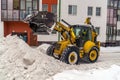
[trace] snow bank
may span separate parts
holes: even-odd
[[[47,48],[42,46],[47,46],[44,44],[40,46],[36,49],[34,49],[28,46],[24,41],[20,39],[16,36],[7,36],[7,37],[0,40],[0,53],[1,51],[0,60],[0,80],[44,80],[52,76],[53,75],[54,75],[58,72],[63,71],[64,67],[65,67],[68,65],[57,60],[52,57],[49,57],[48,55],[41,53],[40,48],[40,47],[43,48]],[[37,49],[39,48],[40,50]],[[61,67],[62,65],[62,69]]]
[[[104,70],[106,69],[100,69],[98,70],[94,69],[96,70],[82,71],[72,70],[61,72],[63,73],[59,73],[54,76],[53,75],[53,80],[120,80],[120,66],[113,65],[112,67],[111,65],[111,68]]]
[[[88,64],[73,65],[69,65],[64,63],[45,54],[47,49],[50,45],[48,44],[43,44],[36,48],[32,48],[28,45],[21,39],[20,39],[16,36],[10,36],[10,35],[5,38],[0,38],[0,80],[49,80],[49,79],[51,80],[51,76],[52,76],[65,70],[84,70],[95,69],[101,66],[105,67],[108,66],[107,69],[111,64],[115,63],[117,61],[111,61],[114,62],[110,64],[106,64],[109,62],[104,63],[101,61],[100,63],[99,61],[93,64]],[[118,61],[119,63],[119,60]]]
[[[26,66],[27,65],[23,63],[23,59],[26,54],[30,52],[34,55],[33,53],[36,51],[32,51],[34,50],[22,40],[20,39],[16,36],[12,36],[8,35],[6,38],[2,38],[0,41],[0,80],[14,80],[14,78],[20,79],[23,80],[24,73],[21,72],[24,72]],[[35,61],[35,58],[34,59]]]

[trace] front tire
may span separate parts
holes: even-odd
[[[93,63],[97,61],[99,55],[98,54],[98,49],[95,47],[93,47],[86,56],[87,58],[87,62],[89,62]]]
[[[78,64],[79,60],[79,49],[78,48],[74,46],[69,46],[71,47],[67,47],[63,52],[60,59],[61,61],[66,63],[69,64],[73,64],[71,65],[75,64]]]

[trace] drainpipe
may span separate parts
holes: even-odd
[[[61,16],[61,0],[58,0],[58,22],[60,22]],[[58,41],[60,41],[60,33],[58,33]]]

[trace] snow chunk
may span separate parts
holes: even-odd
[[[47,50],[50,45],[51,44],[43,44],[38,47],[36,48],[39,50],[43,53],[46,53]]]

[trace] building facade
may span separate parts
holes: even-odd
[[[30,14],[37,13],[39,10],[40,12],[40,10],[42,6],[43,5],[39,4],[43,2],[40,0],[1,0],[1,18],[2,24],[4,28],[4,36],[6,36],[10,34],[13,35],[17,35],[25,41],[30,45],[37,45],[37,36],[33,34],[31,29],[30,29],[28,24],[24,23],[23,20],[26,16]]]
[[[64,19],[71,24],[84,24],[85,20],[87,17],[91,17],[91,21],[92,23],[98,31],[98,40],[100,40],[102,42],[106,42],[106,30],[107,14],[107,0],[94,0],[88,1],[90,0],[83,0],[85,1],[81,0],[61,0],[61,18]]]
[[[105,45],[120,45],[120,0],[90,0],[92,1],[86,0],[45,0],[1,0],[1,20],[0,25],[1,23],[0,31],[1,29],[0,34],[2,36],[7,36],[8,34],[12,34],[12,35],[16,34],[23,37],[26,42],[31,45],[37,45],[39,41],[40,42],[54,42],[59,40],[59,36],[56,32],[49,35],[48,34],[44,34],[34,35],[29,27],[30,26],[22,21],[28,14],[30,14],[35,13],[42,10],[43,11],[47,11],[52,12],[57,15],[58,19],[59,22],[61,18],[65,20],[72,25],[77,24],[84,24],[86,17],[91,17],[91,21],[95,28],[98,34],[98,40]]]
[[[51,12],[57,15],[57,12],[58,0],[42,0],[42,11],[46,11]],[[51,34],[41,34],[37,35],[37,39],[38,43],[41,43],[39,44],[46,42],[44,43],[49,43],[58,41],[58,33],[54,32]]]
[[[119,45],[120,45],[120,0],[108,0],[107,9],[107,21],[106,36],[106,42],[109,43],[115,43]]]
[[[120,45],[120,7],[119,9],[120,4],[120,0],[91,0],[92,1],[87,0],[81,1],[83,0],[59,0],[60,2],[60,11],[59,9],[60,13],[60,18],[66,20],[68,23],[73,24],[84,24],[85,18],[87,17],[91,17],[91,21],[93,25],[94,25],[96,30],[98,34],[98,41],[99,39],[102,44],[102,45],[107,46],[116,45]]]
[[[4,35],[4,31],[3,22],[1,20],[1,13],[0,15],[0,37],[3,37]],[[0,13],[1,11],[1,5],[0,7]],[[1,0],[0,1],[0,6],[1,4]]]
[[[0,13],[1,12],[0,16],[1,14],[0,22],[1,20],[0,25],[1,25],[0,30],[1,30],[0,32],[1,36],[6,36],[10,34],[13,35],[17,35],[25,41],[30,45],[38,45],[38,42],[46,42],[51,41],[55,41],[59,40],[56,38],[58,38],[56,33],[54,33],[50,35],[42,34],[38,35],[34,35],[34,34],[31,29],[30,29],[28,24],[24,23],[23,20],[26,16],[30,14],[37,13],[39,11],[43,11],[41,10],[46,11],[52,12],[56,14],[57,14],[57,0],[1,0],[1,9]]]

